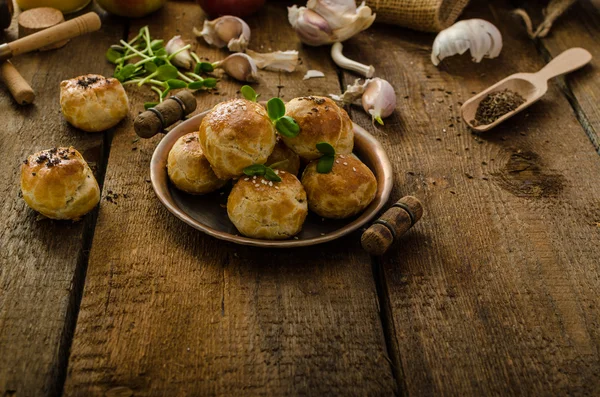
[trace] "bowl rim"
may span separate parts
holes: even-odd
[[[329,242],[349,234],[355,231],[363,226],[377,215],[389,199],[393,185],[393,169],[388,157],[382,145],[375,137],[353,122],[355,141],[354,150],[362,157],[368,154],[373,166],[366,165],[374,172],[378,186],[376,196],[370,204],[360,215],[344,226],[324,235],[303,239],[270,240],[256,239],[221,231],[200,222],[192,217],[178,206],[170,192],[166,166],[168,154],[175,142],[182,136],[198,128],[202,119],[210,110],[209,109],[188,119],[171,129],[160,141],[153,153],[150,165],[150,178],[153,189],[160,202],[175,216],[186,224],[211,236],[219,239],[243,245],[258,247],[275,248],[281,248],[304,247]]]

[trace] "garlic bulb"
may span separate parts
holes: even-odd
[[[331,54],[332,58],[336,64],[342,68],[354,71],[368,78],[373,77],[375,70],[372,65],[365,65],[345,57],[342,52],[343,46],[341,42],[337,42],[333,44],[331,50]]]
[[[249,27],[245,21],[237,17],[226,15],[211,21],[205,20],[202,31],[199,31],[196,27],[192,30],[197,37],[203,37],[208,44],[221,48],[227,46],[230,51],[235,52],[239,51],[242,52],[246,49],[250,40],[251,32]]]
[[[357,8],[354,0],[309,0],[306,6],[298,8],[296,5],[288,8],[288,20],[303,43],[313,46],[316,46],[344,41],[355,35],[355,34],[368,28],[373,22],[375,17],[370,8],[363,3]]]
[[[251,57],[244,53],[234,53],[223,60],[213,63],[213,68],[221,68],[230,76],[237,80],[247,82],[256,82],[258,77],[256,64]]]
[[[367,80],[362,84],[358,78],[352,86],[349,85],[346,90],[341,96],[332,94],[330,96],[336,101],[346,104],[357,104],[358,99],[360,99],[364,110],[371,115],[373,121],[377,121],[380,124],[384,124],[382,119],[391,115],[396,107],[396,96],[393,88],[390,83],[383,79],[377,78]]]
[[[273,71],[278,71],[293,72],[296,68],[299,62],[298,51],[294,50],[284,51],[279,51],[268,53],[258,53],[251,50],[247,50],[246,53],[255,61],[258,68]]]
[[[186,45],[179,35],[175,36],[166,44],[165,49],[168,55],[173,57],[170,61],[175,65],[186,69],[190,69],[194,66],[194,61],[191,56],[189,50],[188,52],[189,45]]]
[[[474,62],[478,63],[485,57],[490,58],[494,58],[498,56],[502,48],[502,37],[500,32],[494,25],[487,21],[480,19],[470,19],[458,22],[446,29],[440,32],[434,40],[431,57],[432,63],[437,66],[444,58],[457,54],[462,54],[469,49]]]

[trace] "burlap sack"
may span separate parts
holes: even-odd
[[[366,4],[375,12],[377,13],[376,22],[380,22],[393,24],[421,31],[438,32],[450,26],[454,23],[465,7],[469,0],[366,0]]]

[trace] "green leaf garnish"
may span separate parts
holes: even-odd
[[[274,171],[273,169],[269,167],[265,167],[265,172],[264,176],[267,180],[275,182],[281,182],[282,180]]]
[[[267,103],[267,110],[270,120],[274,121],[278,120],[285,115],[285,103],[279,98],[275,97],[270,99]]]
[[[291,138],[295,137],[299,134],[300,128],[296,121],[292,117],[288,116],[284,116],[275,121],[275,126],[278,132],[282,135],[286,137]]]
[[[259,95],[257,94],[253,88],[247,85],[245,85],[241,87],[240,91],[243,97],[248,100],[254,102],[256,102]]]
[[[264,178],[270,181],[276,182],[280,182],[281,178],[274,172],[272,168],[266,166],[261,164],[254,164],[243,169],[244,175],[251,176],[264,176]]]
[[[332,155],[324,155],[318,160],[316,168],[318,173],[325,174],[331,172],[331,171],[333,167],[335,157]]]
[[[147,110],[150,108],[154,107],[158,105],[158,102],[148,102],[144,103],[144,109]]]
[[[148,62],[144,64],[144,68],[146,72],[151,73],[155,73],[158,68],[158,66],[153,62]]]
[[[290,162],[289,159],[284,159],[284,160],[274,163],[268,166],[272,169],[284,169],[288,166]]]
[[[187,87],[192,90],[195,90],[203,88],[204,82],[202,81],[195,81],[193,82],[188,84]]]
[[[120,52],[112,48],[108,48],[110,49],[105,54],[108,61],[114,64],[115,64],[119,63],[116,61],[123,57],[123,53]]]
[[[128,79],[136,72],[137,68],[134,64],[127,64],[117,72],[115,73],[114,77],[118,79],[120,82],[124,82]]]
[[[164,48],[163,43],[164,45],[164,40],[160,39],[154,39],[156,40],[152,40],[150,45],[151,47],[151,49],[155,51],[155,55],[157,55],[156,52],[157,51]]]
[[[177,79],[171,79],[166,81],[167,85],[170,89],[178,89],[185,88],[189,85],[187,83],[181,80]]]
[[[178,72],[177,68],[171,65],[167,64],[161,66],[159,66],[155,73],[156,73],[156,79],[162,81],[166,81],[172,79],[176,79],[178,76]]]
[[[217,84],[217,79],[213,78],[207,78],[203,80],[203,85],[208,88],[214,88]]]
[[[198,74],[205,73],[209,73],[214,71],[214,68],[212,64],[208,62],[200,62],[198,63],[197,63],[194,69],[194,73]]]
[[[333,156],[335,155],[335,150],[332,145],[326,142],[321,142],[316,144],[316,147],[318,151],[324,155],[328,155]]]

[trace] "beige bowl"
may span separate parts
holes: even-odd
[[[389,198],[393,184],[393,170],[387,155],[378,140],[358,125],[354,124],[355,143],[354,152],[373,172],[377,180],[378,187],[375,199],[362,213],[352,218],[340,220],[323,219],[310,212],[297,239],[273,241],[249,238],[240,235],[229,219],[225,207],[229,190],[227,186],[219,191],[202,196],[189,195],[175,188],[168,178],[166,165],[169,152],[177,139],[186,134],[198,130],[201,120],[208,111],[205,111],[176,126],[163,138],[154,151],[151,163],[151,182],[157,196],[166,208],[178,218],[189,225],[214,237],[239,244],[253,246],[279,248],[310,246],[334,240],[350,233],[365,225],[377,215]]]

